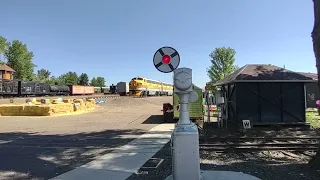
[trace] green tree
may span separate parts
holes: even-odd
[[[90,83],[91,86],[98,87],[97,80],[95,77],[93,77]]]
[[[38,70],[37,73],[37,77],[38,81],[43,82],[47,82],[49,80],[51,73],[50,71],[42,68],[43,69]]]
[[[38,83],[39,80],[38,75],[35,73],[33,73],[31,79],[31,81],[37,81]]]
[[[70,72],[72,71],[69,72],[65,74],[60,75],[58,78],[58,83],[62,85],[78,85],[78,77],[76,73],[77,72]]]
[[[0,37],[0,64],[4,64],[5,62],[5,52],[7,51],[10,44],[7,40],[7,39],[1,36]]]
[[[235,62],[235,54],[236,54],[235,50],[229,47],[228,48],[224,47],[219,47],[221,48],[217,48],[212,52],[209,55],[211,59],[210,60],[212,64],[208,69],[207,67],[207,73],[210,79],[210,83],[214,83],[224,78],[234,72],[238,67],[234,64]]]
[[[59,81],[58,80],[55,76],[50,76],[52,77],[48,78],[47,83],[50,84],[54,84]]]
[[[97,87],[105,87],[105,81],[104,77],[97,77],[96,79],[97,83]]]
[[[91,86],[100,87],[105,87],[105,81],[104,77],[95,77],[97,78],[93,77],[90,84]]]
[[[17,40],[14,40],[9,46],[5,53],[5,56],[7,60],[7,65],[14,69],[16,71],[14,76],[18,79],[25,80],[32,80],[34,77],[34,69],[35,65],[32,61],[33,57],[33,52],[29,51],[28,50],[27,45]]]
[[[88,86],[89,84],[89,78],[87,74],[86,73],[82,73],[79,77],[79,85],[83,85]]]

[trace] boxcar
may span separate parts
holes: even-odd
[[[94,87],[92,86],[86,86],[76,85],[72,85],[68,87],[70,87],[70,95],[93,95],[94,93]]]

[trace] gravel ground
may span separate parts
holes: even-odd
[[[128,143],[155,126],[161,123],[161,111],[163,102],[170,102],[173,97],[131,98],[125,97],[117,99],[108,99],[107,103],[99,106],[93,112],[77,115],[45,117],[10,117],[0,116],[0,180],[42,180],[51,178],[71,170],[86,163],[95,159],[96,157],[110,152],[110,148],[114,148]]]
[[[200,151],[201,163],[201,170],[213,170],[232,171],[241,172],[255,176],[264,180],[282,180],[286,179],[295,180],[319,180],[320,172],[310,168],[307,164],[309,157],[304,155],[296,157],[292,154],[289,156],[283,153],[267,152],[243,153],[216,153],[205,151]],[[154,157],[164,159],[163,163],[156,169],[148,171],[141,171],[131,176],[126,180],[163,180],[172,173],[170,144],[168,143],[164,148],[157,153]]]

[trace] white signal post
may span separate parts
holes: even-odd
[[[176,125],[171,138],[172,152],[172,166],[173,174],[166,178],[169,180],[198,180],[202,179],[200,175],[199,141],[198,130],[197,126],[193,123],[190,120],[188,108],[188,104],[194,102],[199,98],[197,93],[194,91],[194,87],[192,81],[192,70],[188,68],[177,68],[180,62],[180,57],[178,52],[174,49],[170,47],[161,47],[155,54],[153,60],[154,66],[161,72],[165,73],[169,73],[174,71],[174,91],[179,97],[180,104],[179,105],[180,114],[178,123]]]
[[[194,86],[192,82],[192,70],[188,68],[179,68],[174,71],[174,92],[179,95],[179,100],[180,114],[178,123],[176,125],[172,135],[172,160],[173,174],[166,179],[170,180],[187,179],[197,180],[201,180],[200,171],[199,143],[199,136],[197,127],[190,119],[188,108],[188,104],[195,102],[199,98],[197,93],[194,90]]]

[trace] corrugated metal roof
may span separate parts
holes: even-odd
[[[316,81],[313,78],[305,76],[305,75],[295,72],[276,66],[268,64],[247,64],[225,78],[219,81],[214,84],[215,86],[227,84],[237,82],[265,82],[269,81],[270,82],[312,82]]]

